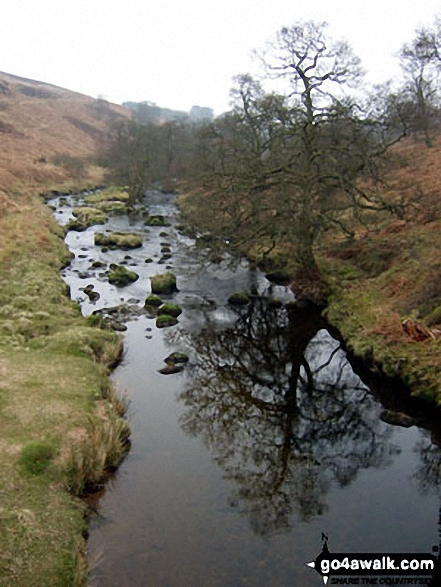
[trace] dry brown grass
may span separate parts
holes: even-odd
[[[51,158],[57,154],[64,153],[77,157],[89,157],[95,153],[97,144],[105,135],[111,123],[120,118],[130,117],[130,111],[124,107],[97,100],[93,98],[40,82],[26,80],[0,72],[0,186],[5,190],[34,187],[50,184],[61,185],[67,178],[66,170],[51,163]]]

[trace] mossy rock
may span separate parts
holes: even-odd
[[[129,195],[127,191],[116,188],[107,188],[94,194],[91,194],[85,197],[84,201],[91,204],[95,204],[106,201],[128,202],[129,198]]]
[[[176,317],[177,317],[182,313],[182,309],[177,304],[169,303],[165,303],[159,307],[157,311],[158,315],[165,315],[163,314],[170,315]]]
[[[146,298],[145,302],[145,306],[149,306],[158,307],[163,305],[163,301],[162,300],[159,296],[155,294],[151,294]]]
[[[178,323],[178,321],[176,317],[166,314],[162,314],[156,317],[156,326],[159,328],[163,328],[172,326]]]
[[[69,230],[84,231],[91,226],[99,224],[105,224],[107,220],[106,214],[102,211],[96,208],[88,207],[78,207],[73,209],[72,214],[75,216],[75,220],[71,220],[66,226],[66,229]]]
[[[71,231],[83,232],[84,231],[92,225],[89,224],[81,221],[77,219],[68,222],[65,227],[66,232]]]
[[[250,297],[248,293],[244,292],[237,292],[233,294],[228,298],[228,302],[232,305],[237,306],[243,306],[248,304],[250,300]]]
[[[107,247],[110,249],[118,249],[127,250],[141,247],[143,243],[143,236],[135,233],[123,233],[115,232],[110,234],[96,233],[94,239],[95,245]]]
[[[100,210],[109,214],[125,214],[127,211],[127,207],[125,203],[118,201],[103,201],[96,204],[96,208]]]
[[[152,263],[153,261],[153,259],[151,258],[147,258],[146,260],[145,258],[145,263]]]
[[[120,265],[114,270],[109,273],[108,280],[111,284],[121,287],[125,286],[137,280],[140,277],[134,272],[129,270],[123,266]]]
[[[147,226],[161,226],[161,227],[165,226],[169,226],[169,224],[162,215],[152,215],[147,218],[144,223]]]
[[[172,272],[167,272],[162,274],[157,274],[151,277],[151,287],[152,293],[157,294],[170,294],[177,290],[176,281],[176,277]]]
[[[106,267],[106,263],[98,260],[94,260],[96,261],[93,261],[90,267],[90,269],[97,269]]]
[[[80,222],[87,224],[91,226],[95,224],[104,224],[107,220],[107,216],[104,211],[98,209],[93,207],[78,207],[73,209],[72,213],[75,218]]]
[[[85,287],[83,291],[89,298],[91,302],[94,302],[100,299],[100,295],[98,292],[94,291],[94,285],[90,284],[89,285]]]

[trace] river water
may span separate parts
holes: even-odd
[[[145,227],[140,217],[113,216],[105,225],[91,227],[84,232],[68,231],[66,241],[75,258],[62,274],[85,315],[124,303],[131,310],[124,320],[124,359],[112,376],[117,386],[129,399],[128,417],[132,431],[130,452],[103,492],[91,521],[88,549],[91,587],[263,587],[314,586],[324,584],[318,574],[306,564],[320,553],[324,532],[331,552],[430,552],[438,542],[440,449],[432,441],[433,434],[423,428],[392,426],[379,418],[383,410],[375,389],[371,389],[354,372],[335,335],[331,335],[322,319],[308,308],[290,305],[293,295],[287,288],[271,285],[260,272],[243,263],[232,269],[225,263],[204,263],[195,253],[195,243],[175,229],[177,213],[173,196],[150,192],[144,203],[152,214],[164,214],[171,227]],[[142,309],[150,289],[150,276],[168,270],[177,274],[178,291],[169,297],[184,309],[177,325],[158,330],[153,314]],[[144,235],[143,248],[102,252],[94,243],[94,233],[109,231],[136,231]],[[109,284],[104,273],[110,263],[123,263],[141,276],[134,284],[120,288]],[[185,352],[190,359],[181,372],[169,375],[159,373],[171,351]],[[56,198],[52,202],[58,222],[65,225],[77,200]],[[245,308],[232,308],[227,299],[233,292],[247,290],[258,293]],[[83,290],[90,284],[101,296],[93,303]],[[171,259],[163,259],[162,248],[171,248]],[[105,267],[90,267],[95,260]]]

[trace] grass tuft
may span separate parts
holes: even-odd
[[[44,473],[53,459],[56,453],[55,447],[49,442],[41,440],[33,442],[27,445],[22,449],[20,459],[20,465],[25,472],[30,474],[37,475]]]

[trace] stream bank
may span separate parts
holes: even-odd
[[[73,493],[81,492],[86,481],[102,482],[107,459],[105,444],[109,450],[111,423],[123,422],[119,417],[119,408],[109,382],[107,365],[115,362],[121,350],[119,338],[114,332],[98,329],[82,317],[77,305],[68,298],[68,289],[59,274],[60,268],[68,263],[70,255],[63,241],[64,234],[50,212],[37,197],[21,193],[2,207],[0,219],[0,371],[2,378],[0,388],[1,463],[0,496],[0,584],[21,587],[76,585],[85,580],[84,539],[86,507]],[[95,442],[86,442],[93,430]]]

